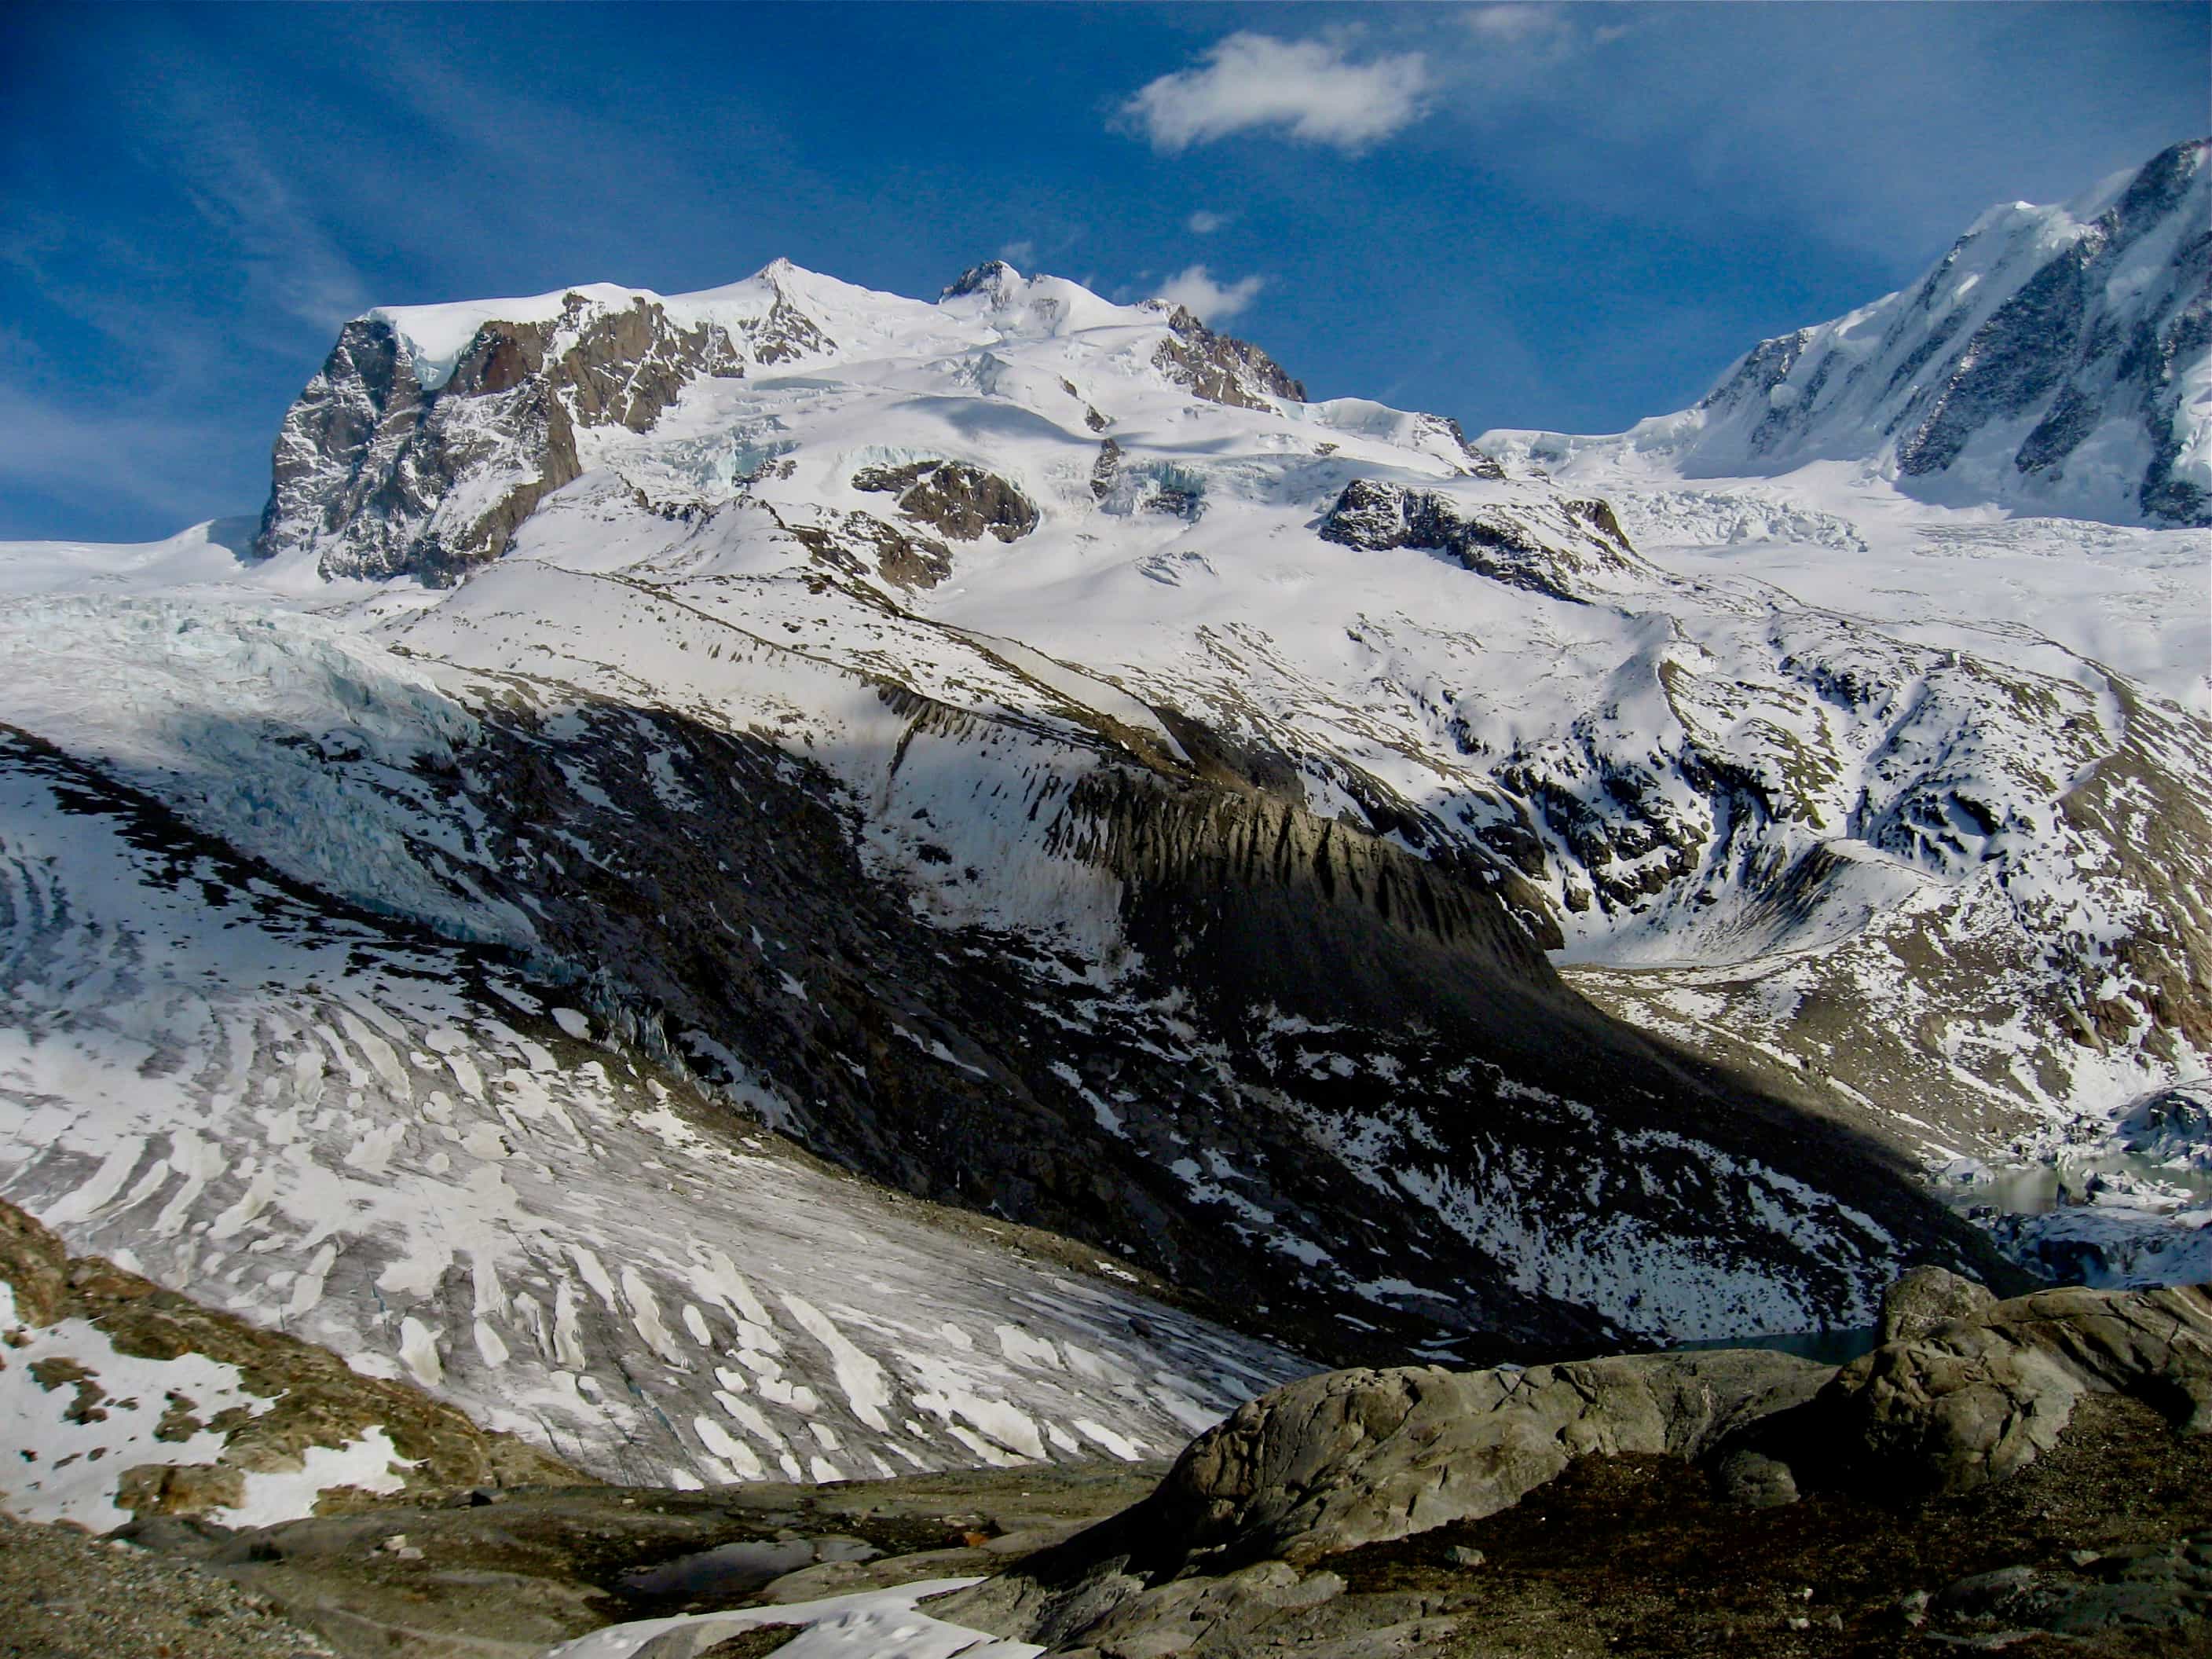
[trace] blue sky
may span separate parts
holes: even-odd
[[[2195,4],[1826,5],[1356,6],[904,5],[0,9],[0,538],[150,538],[205,517],[258,510],[276,423],[345,318],[371,305],[530,292],[600,279],[676,292],[734,280],[778,256],[870,286],[928,296],[975,260],[999,254],[1127,299],[1170,290],[1271,350],[1318,396],[1359,394],[1492,424],[1605,431],[1687,404],[1756,339],[1848,309],[1905,282],[1991,201],[2061,199],[2206,127],[2212,9]]]

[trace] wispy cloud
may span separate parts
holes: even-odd
[[[1463,15],[1468,29],[1483,40],[1510,43],[1545,38],[1559,34],[1567,27],[1566,20],[1557,6],[1520,3],[1477,5]]]
[[[264,148],[264,131],[243,109],[218,93],[226,78],[217,54],[179,31],[162,30],[159,52],[144,52],[132,70],[143,100],[139,116],[158,155],[148,158],[170,174],[209,234],[201,258],[213,252],[233,262],[257,307],[322,331],[329,331],[369,304],[367,285],[338,239],[323,224],[313,201],[302,194]]]
[[[1432,80],[1425,58],[1417,51],[1352,62],[1340,42],[1291,40],[1239,31],[1206,51],[1201,65],[1161,76],[1143,87],[1122,106],[1121,116],[1161,151],[1173,153],[1243,131],[1275,129],[1293,140],[1358,152],[1403,129],[1423,115]]]
[[[188,170],[190,200],[211,228],[234,248],[252,287],[270,305],[300,322],[330,331],[370,304],[368,287],[350,259],[264,160],[257,142],[241,131],[216,130],[204,132],[179,159]]]
[[[1191,214],[1186,221],[1186,227],[1194,234],[1210,235],[1223,228],[1228,222],[1227,216],[1210,210],[1200,210]]]
[[[1459,14],[1463,35],[1459,50],[1450,54],[1452,68],[1461,78],[1486,87],[1489,99],[1503,97],[1516,100],[1547,90],[1532,84],[1531,77],[1539,70],[1556,67],[1594,46],[1605,44],[1627,32],[1632,25],[1616,22],[1593,27],[1563,3],[1482,3]]]
[[[998,257],[1019,268],[1026,270],[1033,267],[1037,247],[1033,240],[1023,239],[1007,242],[1000,248]]]
[[[10,436],[0,447],[0,485],[16,486],[57,496],[91,491],[107,502],[118,496],[179,524],[225,513],[251,510],[258,501],[223,497],[219,481],[225,471],[211,451],[236,447],[227,434],[212,434],[204,411],[174,411],[158,396],[92,410],[0,380],[0,425]]]
[[[1194,264],[1170,278],[1160,289],[1158,297],[1183,307],[1205,321],[1224,322],[1243,311],[1266,286],[1267,278],[1255,274],[1224,285],[1212,280],[1205,264]]]

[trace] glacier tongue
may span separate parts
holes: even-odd
[[[255,872],[155,806],[38,744],[11,737],[0,757],[0,956],[1,1188],[70,1240],[247,1317],[331,1346],[369,1375],[404,1376],[608,1478],[660,1486],[777,1476],[822,1480],[1038,1458],[1160,1455],[1243,1396],[1306,1368],[1291,1355],[1148,1298],[1118,1261],[1073,1249],[1054,1259],[1021,1230],[939,1216],[810,1163],[771,1136],[740,1127],[596,1014],[562,1006],[501,961],[333,907]]]

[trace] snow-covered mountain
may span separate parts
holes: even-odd
[[[2154,526],[2212,527],[2212,140],[2184,143],[2060,206],[2011,204],[1990,209],[1916,283],[1843,317],[1759,343],[1691,410],[1646,420],[1618,439],[1589,441],[1536,434],[1528,453],[1547,465],[1565,460],[1592,441],[1661,457],[1685,478],[1781,475],[1819,460],[1856,463],[1921,500]]]
[[[777,264],[733,287],[680,297],[602,287],[356,319],[286,420],[258,534],[210,528],[147,550],[8,549],[0,634],[0,716],[13,731],[0,907],[0,1189],[88,1249],[422,1382],[586,1467],[728,1474],[1164,1447],[1179,1426],[1304,1364],[1413,1352],[1448,1358],[1862,1324],[1899,1264],[1927,1257],[2002,1271],[1915,1176],[2083,1133],[2203,1070],[2212,1040],[2212,741],[2180,621],[2114,653],[2087,635],[2007,623],[2002,572],[2026,566],[2136,605],[2204,575],[2203,538],[1922,505],[1876,477],[1700,479],[1642,443],[1514,434],[1471,446],[1450,421],[1304,391],[1265,354],[1176,312],[988,264],[924,303]]]

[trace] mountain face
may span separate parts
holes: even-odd
[[[426,1385],[593,1472],[660,1481],[1157,1450],[1261,1385],[1328,1360],[1470,1359],[1870,1323],[1881,1288],[1914,1259],[2005,1277],[1986,1240],[1929,1198],[1915,1168],[2006,1157],[2201,1072],[2212,1040],[2212,724],[2118,665],[2035,640],[1915,630],[1686,563],[1668,527],[1758,520],[1776,546],[1874,558],[1873,520],[1620,470],[1628,441],[1468,440],[1449,420],[1305,392],[1264,353],[1160,304],[1128,307],[994,262],[926,304],[777,265],[694,296],[592,287],[520,301],[381,310],[354,321],[285,421],[254,557],[215,570],[198,550],[96,580],[40,577],[0,608],[9,800],[0,853],[2,1192],[87,1250]],[[2135,271],[2176,221],[2123,190]]]
[[[2204,368],[2212,334],[2212,143],[2176,144],[2142,167],[2060,207],[2014,204],[1986,212],[1917,283],[1846,316],[1759,343],[1692,410],[1643,422],[1626,437],[1638,447],[1674,457],[1686,477],[1774,475],[1821,459],[1867,463],[1925,500],[1960,504],[1987,502],[2116,522],[2212,526],[2212,383]],[[1565,459],[1564,446],[1536,453],[1545,462]]]
[[[696,379],[741,378],[842,349],[825,326],[869,341],[899,325],[945,321],[915,302],[844,290],[780,261],[743,284],[673,300],[599,285],[523,301],[378,311],[347,325],[325,367],[289,412],[274,454],[272,489],[255,543],[262,557],[311,549],[325,576],[409,575],[441,586],[507,550],[515,529],[544,496],[582,476],[605,430],[644,434]],[[1151,362],[1164,380],[1218,403],[1264,410],[1272,397],[1303,400],[1304,389],[1255,347],[1213,333],[1183,307],[1154,307]],[[1060,326],[1071,298],[1035,292],[1000,261],[967,272],[945,295],[993,307],[1022,306],[1046,328]],[[730,482],[774,462],[774,444],[725,456]]]

